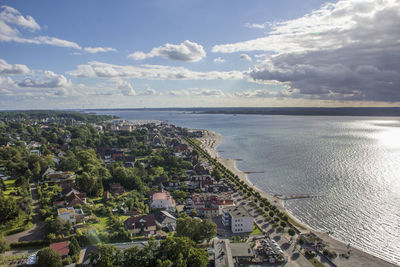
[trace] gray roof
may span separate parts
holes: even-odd
[[[254,255],[252,250],[251,249],[249,244],[247,243],[230,243],[229,245],[231,249],[232,257],[253,257]]]
[[[251,217],[251,216],[246,209],[241,206],[233,206],[235,207],[231,207],[223,209],[224,212],[229,212],[232,217],[232,218],[245,217]]]

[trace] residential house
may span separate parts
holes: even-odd
[[[214,193],[203,193],[201,194],[193,194],[192,197],[193,204],[200,216],[209,217],[215,217],[222,214],[222,209],[226,207],[234,205],[233,200],[230,193],[212,194]]]
[[[54,251],[58,253],[63,258],[68,256],[69,250],[69,241],[62,241],[64,242],[52,243],[50,244],[50,248]]]
[[[174,199],[170,195],[168,191],[165,191],[161,190],[163,191],[151,192],[150,193],[150,200],[149,205],[151,209],[163,209],[168,211],[172,213],[176,212],[175,211],[176,204]]]
[[[30,154],[35,154],[39,156],[41,156],[41,151],[36,149],[34,150],[30,150]]]
[[[162,210],[155,213],[154,214],[154,218],[155,216],[156,223],[158,223],[160,228],[168,228],[169,231],[175,231],[176,227],[176,221],[177,219],[172,215],[166,211]]]
[[[210,173],[210,167],[203,163],[200,162],[198,163],[194,166],[194,171],[195,171],[197,175],[210,175],[211,171]]]
[[[133,216],[127,219],[124,223],[125,227],[133,234],[147,234],[145,235],[152,234],[150,235],[156,234],[157,226],[156,222],[155,217],[152,213],[148,215],[139,216],[135,217]]]
[[[122,195],[124,192],[124,187],[119,183],[111,183],[109,184],[110,188],[110,191],[113,196],[116,195]]]
[[[228,226],[230,227],[232,232],[235,233],[239,233],[252,232],[253,230],[254,218],[250,215],[246,209],[240,206],[232,206],[234,207],[224,208],[222,211],[222,222],[224,226]]]
[[[43,179],[47,177],[48,175],[56,173],[56,171],[50,167],[48,167],[42,175],[42,177]]]
[[[82,209],[74,209],[73,207],[70,207],[66,208],[61,208],[57,209],[58,216],[62,221],[67,222],[69,221],[70,223],[75,224],[83,221],[85,215]]]
[[[190,153],[190,150],[188,145],[186,144],[179,144],[174,147],[174,156],[179,157],[183,156],[188,153]]]
[[[72,207],[78,204],[80,205],[84,205],[87,204],[86,199],[86,193],[79,193],[81,192],[75,193],[76,190],[75,190],[73,191],[72,191],[65,196],[65,206],[68,207]]]

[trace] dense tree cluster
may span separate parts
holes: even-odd
[[[209,220],[202,220],[198,218],[193,218],[186,216],[180,218],[178,217],[176,231],[178,236],[182,236],[187,237],[194,241],[194,242],[199,243],[205,240],[209,241],[216,236],[217,232],[216,224]]]
[[[207,266],[208,260],[208,253],[203,249],[195,247],[195,243],[186,237],[170,237],[158,243],[151,240],[142,248],[134,246],[123,251],[111,245],[107,245],[103,244],[99,246],[97,250],[93,252],[89,256],[92,266],[96,267],[131,266],[141,266],[145,267],[164,266],[178,266],[182,267],[186,266],[197,267],[202,267]]]

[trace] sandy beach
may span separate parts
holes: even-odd
[[[335,251],[338,255],[342,254],[346,254],[350,251],[350,257],[347,259],[339,256],[332,261],[338,266],[369,266],[373,267],[386,266],[398,266],[388,262],[361,250],[351,246],[348,249],[348,244],[333,238],[329,234],[316,231],[304,224],[292,215],[291,218],[297,222],[304,229],[298,229],[305,233],[312,232],[322,239],[330,251]],[[252,183],[248,179],[247,174],[239,170],[236,165],[236,160],[232,159],[227,159],[219,157],[217,147],[222,141],[222,136],[211,131],[203,130],[203,137],[198,139],[201,143],[201,147],[209,153],[212,157],[216,158],[227,168],[240,177],[245,182],[259,192],[262,196],[266,198],[280,210],[288,214],[291,214],[284,208],[284,201],[277,197],[260,190]]]

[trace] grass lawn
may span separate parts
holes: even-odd
[[[253,226],[253,230],[250,235],[259,235],[263,234],[260,228],[254,223]]]
[[[106,230],[108,226],[107,227],[108,221],[108,217],[99,217],[97,218],[101,221],[99,223],[91,224],[89,225],[95,227],[96,229],[100,231],[104,231]]]

